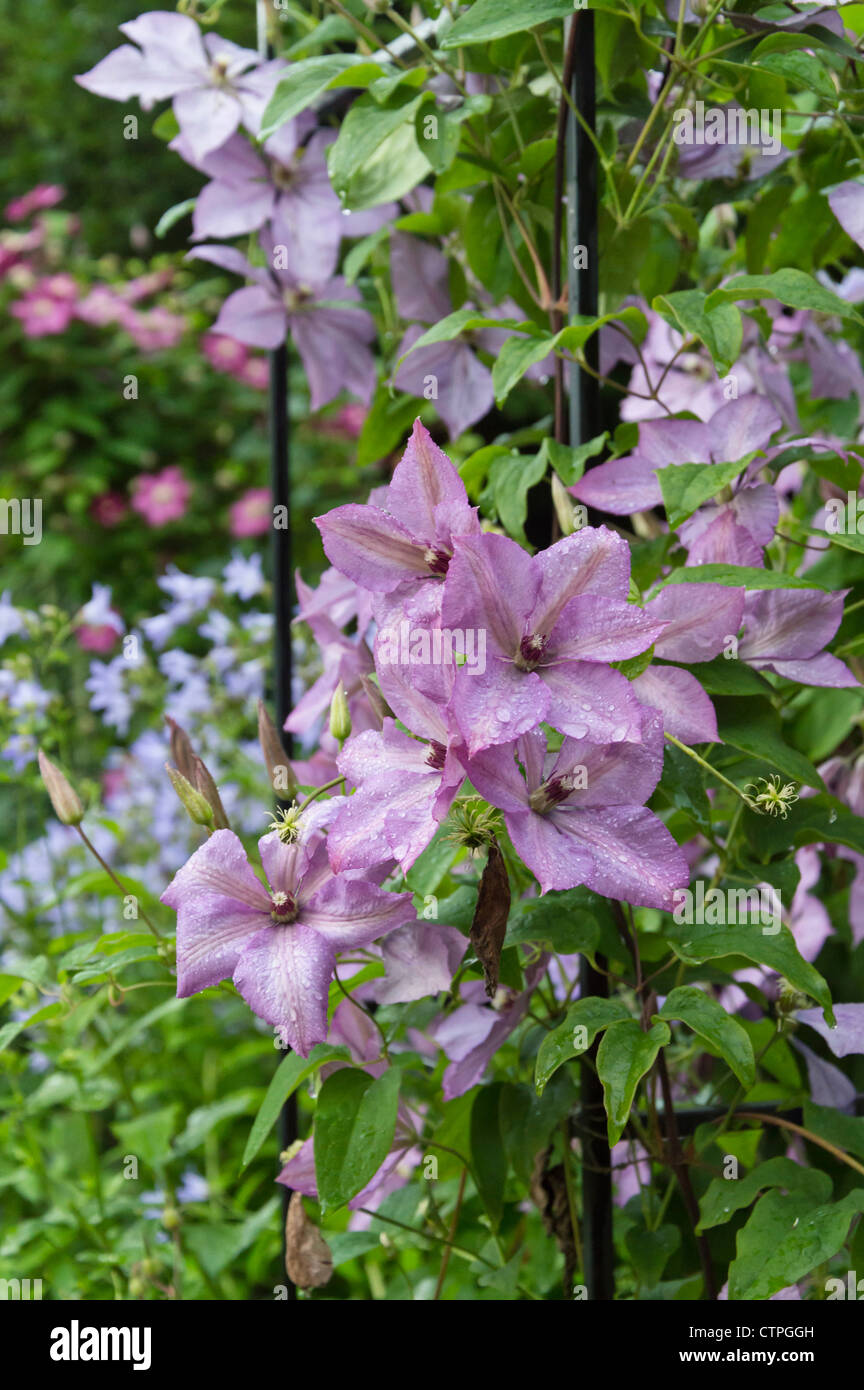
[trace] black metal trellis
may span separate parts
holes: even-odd
[[[271,564],[274,600],[273,667],[273,700],[277,726],[289,759],[293,752],[291,735],[283,730],[292,706],[292,657],[291,624],[293,616],[294,590],[292,565],[289,385],[289,353],[287,341],[269,353],[269,422],[271,513]],[[279,1123],[280,1151],[289,1148],[299,1136],[296,1092],[282,1106]],[[258,53],[266,59],[274,55],[268,40],[268,0],[257,0],[256,12]],[[282,1261],[289,1299],[296,1300],[296,1289],[285,1269],[285,1230],[291,1193],[286,1186],[282,1198]]]

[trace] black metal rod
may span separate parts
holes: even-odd
[[[614,1300],[614,1263],[611,1155],[607,1137],[602,1085],[596,1073],[596,1043],[587,1055],[581,1069],[581,1102],[576,1128],[581,1144],[582,1173],[584,1274],[589,1300]],[[568,314],[598,315],[598,177],[596,152],[587,132],[567,106],[565,159],[567,200],[566,237],[568,293]],[[596,124],[594,18],[590,10],[579,10],[572,20],[566,46],[565,79],[569,81],[573,102],[590,131]],[[599,433],[600,407],[598,379],[573,363],[568,371],[569,433],[571,445],[582,444]],[[580,967],[580,997],[607,997],[608,980],[603,959],[598,959],[598,970],[583,956]],[[597,371],[597,334],[585,348],[586,363]]]

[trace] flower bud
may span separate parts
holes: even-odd
[[[265,706],[263,700],[258,700],[258,735],[264,761],[271,785],[278,794],[281,800],[290,801],[296,797],[298,786],[294,772],[278,731]]]
[[[395,717],[394,713],[384,697],[377,683],[367,675],[362,675],[359,680],[375,716],[383,726],[384,718]]]
[[[196,755],[194,759],[194,785],[204,798],[212,809],[215,828],[230,828],[229,823],[214,780],[202,760]]]
[[[574,504],[565,486],[557,473],[553,471],[551,481],[552,500],[557,520],[563,537],[570,536],[577,529],[575,523]]]
[[[212,828],[214,821],[214,812],[206,798],[190,783],[186,777],[166,762],[165,767],[174,789],[193,823]]]
[[[61,823],[71,826],[78,826],[84,817],[84,809],[80,799],[63,773],[44,754],[40,749],[38,753],[39,768],[54,811]]]
[[[194,780],[194,762],[195,754],[190,740],[184,729],[169,716],[165,716],[170,732],[170,747],[174,765],[181,775],[191,784]]]
[[[329,728],[332,735],[341,745],[351,734],[352,724],[348,701],[342,682],[340,680],[334,692],[331,703]]]

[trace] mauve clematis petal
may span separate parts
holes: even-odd
[[[664,728],[674,737],[687,744],[720,741],[713,704],[709,697],[693,674],[675,667],[653,665],[631,683],[640,702],[660,712],[663,718]]]
[[[536,555],[536,564],[541,576],[541,587],[537,600],[535,618],[541,631],[550,631],[567,602],[577,594],[592,593],[608,598],[626,601],[629,592],[630,552],[626,539],[605,527],[586,527]]]
[[[821,1106],[834,1108],[847,1113],[853,1113],[857,1094],[855,1086],[840,1070],[817,1055],[798,1038],[793,1036],[790,1040],[793,1047],[803,1056],[806,1063],[811,1097],[814,1103]]]
[[[629,515],[662,504],[662,492],[656,477],[656,465],[646,458],[630,455],[609,461],[591,469],[569,490],[581,503],[615,515]]]
[[[285,340],[287,325],[286,311],[278,299],[268,288],[256,285],[243,288],[232,293],[224,302],[213,328],[215,334],[224,334],[250,346],[272,350],[280,346]]]
[[[466,342],[455,339],[419,348],[402,362],[394,377],[394,383],[398,388],[418,397],[426,397],[430,378],[434,378],[435,394],[431,397],[452,438],[456,438],[490,410],[494,402],[494,389],[490,370],[483,365]],[[408,330],[397,351],[397,358],[407,352],[420,335],[419,325]]]
[[[432,537],[436,531],[436,508],[443,502],[449,502],[467,514],[466,520],[476,516],[476,510],[470,507],[464,484],[453,464],[435,443],[426,427],[417,418],[403,455],[394,472],[388,491],[387,509],[417,535]],[[479,521],[475,527],[479,533]]]
[[[451,312],[451,303],[448,288],[448,265],[446,256],[428,241],[396,231],[391,238],[391,275],[400,315],[405,320],[415,320],[424,324],[436,323]]]
[[[258,228],[271,216],[274,205],[274,190],[268,182],[250,180],[241,185],[220,181],[212,181],[203,188],[197,198],[193,215],[193,235],[196,240],[206,237],[230,237],[245,234]]]
[[[431,768],[423,771],[402,771],[395,781],[393,772],[372,778],[346,801],[330,832],[328,839],[331,862],[335,870],[367,869],[393,858],[406,873],[432,839],[440,823],[435,813],[440,777]]]
[[[465,953],[467,941],[456,928],[417,922],[399,928],[388,936],[380,948],[386,971],[385,980],[372,982],[378,1004],[386,1005],[420,999],[450,988],[453,976]]]
[[[592,865],[581,881],[598,893],[638,905],[670,910],[673,905],[674,890],[689,885],[689,869],[680,848],[659,818],[645,807],[622,806],[588,810],[562,808],[552,811],[546,819],[553,823],[561,838],[576,843],[580,851],[590,851]],[[543,884],[543,888],[573,886],[559,882]]]
[[[593,594],[576,595],[568,602],[550,635],[553,663],[574,660],[602,662],[624,660],[637,656],[648,649],[663,630],[663,623],[655,620],[654,615],[635,605]]]
[[[641,708],[630,681],[621,673],[603,665],[577,661],[561,661],[541,669],[543,681],[550,698],[546,717],[556,729],[575,738],[589,738],[595,742],[639,741],[641,725]]]
[[[833,638],[842,620],[843,604],[847,590],[830,593],[816,589],[777,589],[747,593],[744,612],[744,632],[738,648],[739,657],[746,660],[779,658],[797,661],[815,656]]]
[[[645,605],[645,611],[654,619],[665,621],[666,626],[655,640],[655,654],[658,658],[686,663],[699,663],[711,660],[723,650],[727,638],[736,636],[741,626],[745,595],[745,590],[717,584],[706,583],[695,585],[669,585],[654,599]]]
[[[738,461],[754,450],[763,447],[782,423],[775,409],[764,396],[748,394],[726,404],[715,413],[705,428],[709,435],[711,458],[717,462],[729,462]]]
[[[212,87],[199,87],[179,92],[173,99],[174,112],[183,134],[195,158],[199,159],[225,142],[237,129],[241,116],[241,107],[234,94]]]
[[[269,918],[272,903],[266,891],[251,869],[241,842],[230,830],[218,830],[206,841],[177,873],[160,899],[178,913],[177,937],[178,997],[185,997],[231,976],[242,948]]]
[[[348,504],[334,509],[323,516],[314,518],[320,532],[325,553],[334,566],[364,588],[389,593],[410,578],[430,578],[432,573],[424,547],[402,523],[388,513],[369,505]]]
[[[318,410],[345,390],[367,404],[374,391],[376,377],[375,364],[368,343],[374,335],[374,324],[366,310],[349,308],[314,307],[289,316],[289,324],[309,382],[311,409]],[[340,282],[333,281],[321,288],[321,300],[336,300],[353,297],[343,290]]]
[[[803,684],[825,687],[838,688],[857,687],[860,683],[851,671],[841,660],[825,651],[813,657],[797,661],[791,660],[786,661],[782,660],[757,661],[752,663],[757,669],[769,669],[782,677]]]
[[[214,244],[196,246],[185,255],[188,260],[197,259],[204,260],[246,278],[253,279],[266,288],[270,288],[271,283],[265,270],[261,267],[253,267],[246,256],[236,248]]]
[[[318,1195],[314,1158],[314,1137],[310,1136],[283,1167],[276,1179],[276,1181],[291,1189],[316,1200]]]
[[[566,889],[589,882],[595,867],[594,857],[591,847],[576,836],[569,834],[567,826],[561,826],[551,816],[542,816],[531,813],[520,812],[505,814],[506,824],[514,846],[524,862],[537,877],[542,893],[557,889]]]
[[[155,54],[161,61],[170,60],[188,68],[203,67],[207,61],[201,30],[197,22],[190,16],[167,11],[149,11],[118,26],[121,32],[143,48],[151,56]]]
[[[511,539],[497,534],[485,533],[475,537],[462,537],[455,541],[453,558],[448,569],[442,611],[442,621],[445,627],[462,629],[484,627],[487,631],[487,649],[492,648],[512,659],[516,653],[528,619],[538,598],[542,576],[529,555]]]
[[[241,953],[234,974],[234,984],[254,1012],[272,1026],[278,1026],[284,1041],[305,1058],[316,1043],[326,1041],[328,993],[335,963],[335,948],[319,932],[302,921],[285,926],[269,925],[256,934]]]
[[[690,520],[697,523],[689,531],[687,566],[692,566],[715,563],[762,568],[764,564],[763,549],[746,528],[738,523],[734,509],[730,504],[716,508],[706,509]],[[682,540],[685,527],[680,527]]]
[[[821,1035],[834,1055],[841,1058],[848,1055],[864,1053],[864,1004],[838,1004],[833,1007],[838,1026],[832,1028],[824,1021],[822,1008],[798,1010],[795,1016],[799,1022],[805,1023]]]
[[[575,768],[584,768],[586,787],[575,787],[568,797],[567,804],[580,808],[641,804],[651,796],[661,776],[663,767],[663,722],[654,710],[645,710],[641,719],[641,742],[602,744],[570,738],[565,739],[549,773],[548,780],[564,777]]]
[[[154,72],[141,51],[130,45],[122,45],[110,53],[85,74],[74,78],[78,85],[96,95],[111,99],[125,101],[137,96],[146,110],[155,102],[171,97],[194,81],[183,67],[166,64],[159,72]]]
[[[828,195],[828,202],[835,216],[845,231],[858,246],[864,248],[864,186],[853,179],[840,184]]]
[[[508,741],[534,728],[546,718],[549,705],[549,694],[545,682],[536,673],[519,671],[516,667],[493,654],[489,659],[485,672],[471,672],[463,667],[457,671],[450,708],[471,755],[494,744]]]
[[[411,893],[388,892],[364,880],[337,877],[329,880],[303,905],[301,920],[310,926],[336,951],[368,944],[408,921],[416,920]]]
[[[528,1011],[532,993],[548,966],[548,956],[544,955],[525,972],[525,989],[513,998],[499,1012],[487,1007],[479,1010],[473,1004],[457,1010],[444,1023],[444,1028],[436,1029],[436,1036],[447,1054],[452,1059],[442,1078],[442,1089],[445,1100],[449,1100],[463,1094],[479,1081],[495,1053],[520,1024]],[[457,1046],[453,1047],[459,1026],[459,1015],[469,1010],[472,1016],[468,1028],[463,1028]],[[491,1017],[491,1022],[478,1018],[480,1012]]]

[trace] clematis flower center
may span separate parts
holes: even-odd
[[[558,777],[551,778],[530,794],[529,803],[532,810],[536,813],[543,815],[565,800],[577,786],[579,780],[572,774],[565,774]]]
[[[548,645],[548,637],[541,634],[527,634],[521,640],[519,648],[514,658],[514,663],[518,669],[525,671],[533,671],[540,664]]]
[[[296,171],[289,167],[274,161],[270,167],[271,178],[277,189],[284,191],[290,188],[294,180]]]
[[[273,907],[270,914],[272,922],[276,925],[286,925],[294,922],[298,914],[298,906],[293,897],[281,890],[270,894]]]
[[[430,570],[435,575],[446,575],[452,556],[447,552],[439,548],[428,546],[424,552],[424,559]]]
[[[438,742],[431,740],[425,761],[428,766],[438,771],[443,770],[446,758],[446,748]]]
[[[283,297],[283,302],[288,312],[292,313],[296,312],[314,299],[313,291],[307,287],[303,285],[284,290]]]
[[[230,59],[227,54],[220,54],[215,57],[210,68],[210,75],[214,86],[225,88],[231,85],[227,75]]]

